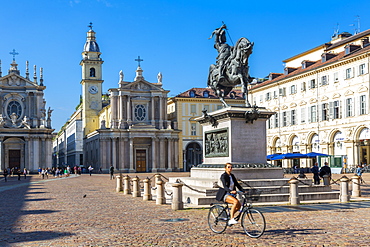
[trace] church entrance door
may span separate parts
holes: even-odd
[[[136,171],[139,172],[146,172],[146,150],[144,149],[136,149]]]
[[[16,168],[20,169],[21,161],[21,150],[9,150],[9,169]]]

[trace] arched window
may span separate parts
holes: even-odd
[[[195,98],[195,92],[193,90],[189,92],[189,96],[193,98],[194,96]]]
[[[209,92],[208,91],[204,91],[203,93],[203,97],[208,98],[209,96]]]
[[[90,68],[90,77],[95,77],[95,68]]]

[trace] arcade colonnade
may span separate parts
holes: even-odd
[[[268,146],[270,154],[277,153],[303,153],[316,152],[330,155],[330,157],[322,157],[318,160],[314,159],[289,160],[277,161],[274,162],[279,163],[284,167],[292,167],[295,165],[302,167],[311,167],[315,161],[321,163],[324,161],[330,161],[331,167],[338,168],[353,168],[360,164],[366,165],[370,164],[370,132],[369,128],[363,125],[355,127],[353,131],[344,132],[339,127],[332,130],[324,130],[319,133],[312,131],[306,134],[292,134],[288,137],[286,142],[282,141],[279,136],[274,136],[271,140],[270,146]]]

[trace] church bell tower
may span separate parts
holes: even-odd
[[[100,57],[101,53],[95,37],[95,33],[92,28],[92,22],[88,27],[90,28],[87,34],[87,38],[82,54],[82,59],[80,63],[82,67],[82,78],[81,82],[82,88],[82,113],[84,136],[99,128],[100,125],[98,115],[102,107],[102,67],[103,61]]]

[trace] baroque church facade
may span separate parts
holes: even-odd
[[[81,136],[77,133],[82,133],[82,155],[78,161],[69,162],[68,165],[81,165],[85,167],[92,166],[96,169],[108,170],[111,165],[122,172],[158,172],[179,170],[179,131],[175,122],[167,121],[167,97],[168,91],[162,88],[162,76],[159,72],[157,82],[152,83],[145,80],[140,65],[137,69],[134,81],[124,81],[122,70],[119,75],[118,87],[109,89],[109,95],[104,95],[102,91],[102,67],[103,61],[100,57],[101,53],[95,37],[95,33],[91,27],[87,34],[87,40],[84,47],[80,64],[82,68],[82,102],[73,116],[81,116],[81,127],[71,131],[70,125],[76,126],[77,118],[73,118],[59,133],[54,142],[54,155],[55,159],[54,164],[62,166],[62,160],[67,161],[68,153],[77,151],[67,148],[73,146],[70,142],[78,141],[71,137]],[[66,157],[60,157],[61,152]]]
[[[52,146],[53,130],[51,126],[51,109],[45,110],[46,102],[44,98],[44,91],[46,88],[43,83],[43,75],[42,68],[40,68],[40,78],[38,82],[37,78],[35,65],[34,68],[33,80],[30,78],[28,64],[28,60],[26,63],[26,70],[25,77],[21,76],[17,66],[14,56],[7,75],[2,76],[1,65],[0,61],[0,158],[0,170],[9,169],[26,169],[32,172],[37,171],[38,167],[50,167],[52,163]],[[13,49],[13,55],[17,53]]]

